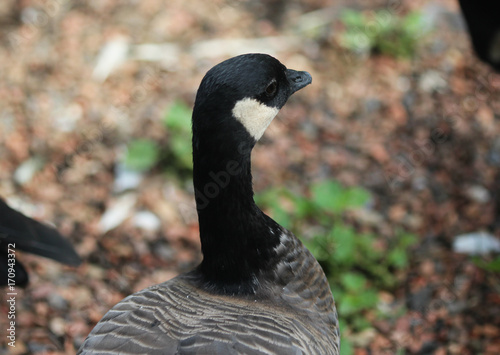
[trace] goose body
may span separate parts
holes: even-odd
[[[309,74],[288,69],[274,58],[263,54],[248,54],[229,59],[212,68],[203,79],[197,94],[193,115],[193,174],[203,256],[203,261],[195,270],[129,296],[112,308],[94,328],[79,350],[79,354],[339,354],[339,331],[334,301],[326,278],[318,262],[295,236],[262,212],[254,203],[250,163],[251,150],[290,95],[309,84],[312,80]]]

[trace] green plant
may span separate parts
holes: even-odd
[[[354,332],[360,331],[370,326],[366,318],[366,312],[376,308],[381,290],[389,290],[397,286],[396,272],[408,266],[408,248],[416,242],[416,236],[396,229],[394,238],[381,242],[380,238],[370,233],[359,232],[343,218],[347,211],[363,207],[371,200],[370,192],[358,187],[342,187],[338,182],[326,181],[311,185],[309,197],[280,188],[270,189],[257,195],[256,202],[266,209],[278,223],[294,231],[318,260],[324,269],[333,291],[340,316],[349,326],[350,330]],[[346,349],[342,354],[349,354]]]
[[[352,343],[350,339],[343,334],[345,334],[345,330],[347,326],[343,320],[339,318],[339,327],[341,330],[341,340],[340,355],[350,355],[354,354],[354,349]]]
[[[487,271],[493,272],[496,273],[500,273],[500,256],[497,256],[488,260],[485,259],[477,256],[473,258],[474,263],[479,267]]]
[[[167,140],[165,145],[158,145],[158,143],[149,139],[138,139],[131,141],[127,148],[127,152],[124,158],[124,162],[127,167],[134,170],[143,171],[150,169],[160,161],[164,161],[166,166],[170,168],[174,168],[177,172],[184,170],[192,170],[191,124],[191,110],[183,102],[175,101],[166,112],[164,117],[163,122],[167,130]]]
[[[418,45],[421,40],[425,27],[422,16],[417,12],[411,12],[403,17],[399,17],[387,10],[363,12],[348,9],[341,12],[341,21],[344,25],[345,29],[340,36],[340,44],[351,51],[359,53],[380,53],[396,57],[403,57],[408,58],[414,56]]]
[[[173,103],[165,115],[163,122],[167,129],[169,134],[169,149],[180,168],[185,169],[192,170],[192,156],[191,133],[191,109],[182,102],[178,101]]]
[[[158,159],[160,150],[156,142],[148,139],[138,139],[133,141],[128,145],[126,154],[124,160],[125,165],[129,168],[134,170],[141,171],[149,170],[153,166],[155,165]]]

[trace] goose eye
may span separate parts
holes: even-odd
[[[274,95],[275,94],[277,89],[277,85],[276,81],[273,80],[267,87],[266,90],[266,94],[270,96]]]

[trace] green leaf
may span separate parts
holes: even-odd
[[[402,19],[402,26],[406,33],[411,36],[415,38],[417,38],[422,35],[423,21],[422,15],[418,12],[411,12]]]
[[[334,181],[325,181],[315,184],[311,187],[313,199],[316,205],[322,209],[333,212],[342,212],[347,209],[354,208],[362,206],[368,202],[370,198],[370,193],[364,189],[359,187],[344,188],[338,183]]]
[[[370,309],[375,307],[379,299],[377,291],[375,289],[369,288],[371,289],[366,289],[361,293],[359,295],[359,302],[363,309]]]
[[[296,215],[295,218],[299,218],[299,219],[314,215],[315,210],[314,205],[312,202],[305,198],[298,196],[294,196],[295,210]]]
[[[393,12],[391,12],[386,9],[382,10],[380,10],[375,12],[374,16],[374,20],[377,25],[381,28],[379,28],[379,32],[382,31],[387,31],[387,29],[395,28],[394,27],[395,25],[398,21],[398,19]]]
[[[279,199],[282,193],[282,189],[280,188],[272,188],[265,190],[256,194],[255,193],[254,200],[255,200],[257,204],[267,207],[269,207],[273,201]]]
[[[294,199],[289,196],[293,196],[285,190],[281,188],[272,188],[274,189],[269,189],[254,196],[254,198],[257,204],[270,209],[271,217],[275,220],[280,224],[286,228],[290,228],[292,224],[292,217],[289,211],[283,208],[283,199],[287,199],[290,203],[294,204]]]
[[[273,203],[271,206],[271,217],[278,223],[286,228],[290,228],[292,219],[291,218],[290,214],[284,209],[282,207],[279,203]]]
[[[343,192],[342,186],[338,183],[333,181],[324,181],[313,185],[311,189],[312,193],[313,201],[322,209],[331,211],[336,212],[342,211],[344,208],[342,196]]]
[[[345,317],[354,313],[355,313],[362,309],[359,307],[359,303],[356,296],[347,294],[341,299],[337,298],[337,305],[338,313],[343,315]]]
[[[367,21],[367,19],[363,13],[359,11],[348,9],[344,9],[343,11],[342,9],[340,16],[341,20],[345,25],[348,29],[350,29],[354,27],[364,27],[364,26]]]
[[[388,255],[388,260],[390,264],[400,269],[406,267],[408,263],[408,260],[407,255],[405,250],[400,248],[396,248],[396,249],[391,250]]]
[[[479,267],[485,270],[495,272],[500,272],[500,256],[496,257],[494,260],[490,261],[483,260],[483,259],[477,256],[473,258],[474,263]]]
[[[334,241],[323,235],[316,235],[310,240],[305,240],[304,243],[314,256],[318,260],[331,264],[333,260],[334,256],[334,252],[335,246]]]
[[[411,12],[403,18],[399,17],[387,10],[382,10],[365,14],[361,12],[353,10],[346,10],[341,12],[341,20],[345,26],[345,30],[339,37],[342,46],[354,52],[362,53],[366,53],[370,51],[382,53],[396,57],[410,57],[414,55],[421,38],[425,31],[425,27],[422,23],[422,17],[420,13],[416,12]]]
[[[366,190],[362,188],[358,187],[352,187],[348,189],[347,188],[345,196],[346,200],[346,205],[351,208],[356,207],[361,207],[369,202],[369,201],[371,197],[370,193]]]
[[[492,261],[487,263],[485,266],[486,270],[497,272],[500,272],[500,257],[497,257],[496,259]]]
[[[358,273],[349,272],[342,275],[341,276],[341,282],[342,284],[348,291],[357,292],[361,291],[366,285],[366,278]]]
[[[159,154],[159,149],[155,141],[150,140],[146,139],[139,139],[131,142],[127,148],[127,151],[124,162],[127,167],[134,170],[143,171],[148,170],[155,165],[158,160]]]
[[[378,298],[374,292],[370,290],[366,290],[365,292],[357,294],[346,294],[339,302],[339,306],[338,313],[343,315],[344,317],[350,315],[354,314],[362,310],[371,308],[375,306],[377,302]]]
[[[170,107],[165,116],[163,121],[166,127],[172,130],[180,132],[189,133],[191,130],[191,109],[182,102],[180,101],[176,101]]]
[[[402,232],[397,232],[398,236],[399,246],[400,244],[403,248],[407,248],[415,244],[418,240],[416,236],[414,234]]]
[[[377,236],[376,238],[373,234],[367,233],[356,235],[357,255],[361,256],[359,262],[366,262],[370,263],[379,264],[379,260],[385,256],[385,252],[375,248],[374,245],[376,241]]]
[[[371,327],[372,326],[371,322],[362,316],[357,316],[359,317],[354,317],[353,324],[353,328],[354,328],[360,331]]]
[[[354,353],[354,349],[352,344],[350,340],[344,337],[341,337],[341,344],[340,351],[340,355],[353,355]]]
[[[335,249],[334,253],[332,257],[336,262],[341,263],[347,265],[351,265],[354,263],[355,259],[356,244],[355,233],[353,229],[343,224],[344,223],[336,222],[331,232],[330,238],[335,241]]]
[[[170,148],[178,161],[183,167],[192,170],[192,147],[191,140],[183,134],[179,134],[171,137],[170,144]]]

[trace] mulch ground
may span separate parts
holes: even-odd
[[[314,32],[303,31],[304,14],[332,6],[328,1],[316,0],[284,2],[172,1],[104,1],[29,0],[1,2],[0,17],[0,195],[19,202],[32,216],[51,222],[72,241],[85,262],[78,268],[65,267],[51,261],[19,252],[17,256],[30,270],[30,286],[18,290],[16,348],[7,347],[5,334],[0,337],[0,354],[73,354],[96,323],[118,301],[133,292],[168,279],[193,267],[201,259],[191,181],[170,176],[157,167],[145,175],[140,185],[127,193],[135,202],[131,213],[150,211],[162,221],[158,229],[146,230],[129,218],[106,233],[101,233],[100,218],[114,203],[123,203],[123,194],[113,190],[117,163],[130,139],[142,137],[168,143],[169,136],[161,121],[171,103],[181,100],[191,107],[197,87],[206,70],[233,53],[230,40],[282,36],[279,47],[256,41],[290,68],[310,71],[314,83],[293,97],[275,120],[253,152],[254,190],[280,185],[292,189],[303,189],[315,180],[335,179],[347,186],[365,186],[375,197],[368,216],[358,222],[386,239],[396,227],[418,234],[419,244],[412,250],[411,266],[402,277],[399,288],[382,296],[388,307],[405,306],[406,311],[388,319],[372,319],[373,328],[363,334],[350,334],[357,354],[500,354],[500,302],[499,275],[479,268],[469,256],[452,252],[454,236],[485,229],[500,238],[499,216],[494,203],[500,199],[500,76],[475,58],[463,26],[455,24],[460,17],[457,4],[452,0],[405,2],[394,11],[441,9],[449,20],[434,24],[432,34],[423,38],[417,55],[411,60],[378,55],[359,57],[338,46],[340,26],[334,18]],[[120,35],[136,53],[143,43],[168,43],[175,46],[165,50],[163,60],[138,60],[133,52],[102,81],[93,74],[101,49]],[[32,177],[24,182],[15,181],[15,172],[30,159],[40,162]],[[2,300],[0,328],[5,330],[7,306]],[[381,0],[369,6],[385,6]],[[336,3],[331,14],[342,8]],[[225,40],[213,45],[212,39]]]

